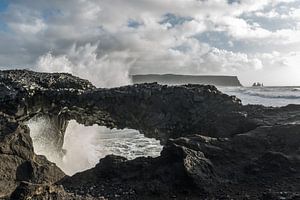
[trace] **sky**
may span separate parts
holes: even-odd
[[[300,85],[300,0],[294,0],[123,0],[74,0],[70,1],[52,0],[0,0],[0,69],[8,69],[23,68],[48,72],[69,72],[90,80],[99,87],[111,87],[130,84],[129,74],[161,73],[226,75],[237,75],[243,85],[250,85],[254,82],[262,82],[266,85]]]

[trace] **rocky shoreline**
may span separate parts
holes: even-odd
[[[165,86],[154,83],[141,84],[109,89],[96,88],[88,81],[64,73],[40,73],[24,70],[0,71],[0,175],[0,199],[141,199],[300,199],[300,105],[289,105],[281,108],[265,107],[257,105],[243,105],[238,98],[221,93],[216,87],[207,85],[195,85]],[[118,129],[129,128],[138,130],[147,137],[159,139],[164,147],[158,158],[142,157],[131,160],[110,154],[104,158],[93,168],[70,177],[65,175],[55,164],[50,162],[43,156],[35,154],[26,121],[36,116],[48,116],[56,130],[53,144],[58,154],[63,153],[62,145],[68,121],[74,119],[80,124],[89,125],[95,124]]]

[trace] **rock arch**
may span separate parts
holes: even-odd
[[[8,99],[1,104],[11,103],[4,112],[10,115],[17,116],[17,120],[24,121],[36,115],[44,115],[50,118],[50,120],[57,129],[57,149],[61,148],[63,143],[63,137],[68,121],[72,119],[76,120],[79,124],[90,125],[96,124],[112,128],[129,128],[138,130],[147,137],[152,137],[158,139],[164,144],[168,138],[174,138],[184,135],[199,133],[210,135],[221,135],[225,136],[237,133],[242,122],[243,124],[243,115],[239,110],[241,103],[239,99],[221,93],[213,86],[195,85],[173,86],[164,86],[154,83],[120,87],[121,88],[104,89],[96,88],[86,80],[81,79],[68,74],[58,74],[38,73],[30,71],[18,70],[0,72],[1,76],[2,87],[13,88],[6,95]],[[218,118],[232,120],[231,124],[218,120]]]
[[[30,198],[37,195],[43,199],[53,196],[74,198],[74,196],[52,183],[63,184],[71,193],[89,183],[83,192],[94,195],[99,194],[102,186],[112,194],[117,194],[120,188],[114,188],[114,184],[121,184],[125,198],[142,198],[152,193],[172,195],[176,194],[185,196],[188,191],[191,198],[206,197],[222,198],[229,195],[237,195],[230,192],[248,191],[256,198],[270,187],[277,193],[271,194],[277,196],[284,190],[295,196],[300,187],[298,178],[300,174],[299,147],[300,137],[299,138],[300,105],[291,105],[280,108],[265,107],[257,105],[243,106],[239,99],[219,92],[214,86],[200,85],[164,86],[154,83],[126,86],[112,89],[96,88],[89,82],[69,74],[55,73],[39,73],[25,70],[0,71],[0,176],[0,197],[7,197],[14,191],[12,198]],[[90,125],[95,124],[112,128],[130,128],[138,130],[147,137],[159,139],[165,146],[159,158],[140,158],[130,161],[118,156],[107,156],[94,168],[68,178],[56,165],[48,161],[45,157],[36,155],[33,151],[33,147],[28,128],[24,123],[29,119],[38,115],[47,116],[56,128],[57,150],[60,152],[65,128],[69,120],[73,119],[81,124]],[[132,186],[139,187],[140,194],[135,193],[131,196]],[[268,183],[268,188],[261,179],[262,175]],[[86,199],[86,195],[82,198],[76,195],[76,199]],[[100,183],[105,185],[97,185],[96,189],[89,189]],[[229,191],[228,182],[233,183]],[[244,198],[242,193],[237,199]],[[107,197],[111,194],[102,193]]]

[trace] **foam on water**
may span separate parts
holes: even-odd
[[[101,127],[96,125],[87,127],[83,125],[79,124],[74,121],[70,121],[65,134],[65,139],[63,147],[66,151],[65,155],[62,158],[53,150],[51,142],[53,140],[47,119],[41,118],[29,120],[28,125],[30,129],[35,153],[46,156],[51,161],[56,163],[66,174],[71,175],[84,170],[94,167],[99,161],[99,159],[111,154],[123,156],[129,159],[133,159],[140,156],[148,156],[155,157],[159,156],[162,149],[162,147],[157,140],[148,138],[145,137],[136,130],[126,129],[122,130],[112,129],[112,130],[105,127]]]
[[[140,156],[149,156],[154,157],[158,156],[162,149],[162,147],[157,140],[151,139],[145,137],[137,131],[128,129],[122,130],[114,130],[103,132],[97,136],[96,145],[97,143],[97,150],[101,152],[98,153],[100,154],[104,152],[107,154],[111,154],[124,156],[129,159],[133,159]]]

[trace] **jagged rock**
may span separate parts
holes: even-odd
[[[41,73],[24,70],[12,70],[8,71],[0,71],[0,176],[0,198],[6,198],[13,192],[12,199],[36,199],[91,198],[126,199],[206,199],[266,199],[298,198],[300,189],[300,151],[299,147],[300,137],[300,105],[291,105],[280,108],[266,107],[255,105],[243,106],[238,98],[221,93],[215,86],[201,85],[164,86],[155,83],[127,86],[109,89],[97,88],[87,81],[68,74],[53,73],[55,74]],[[55,165],[42,156],[35,155],[26,121],[39,116],[46,117],[55,129],[52,131],[55,148],[58,154],[62,153],[63,137],[69,120],[74,119],[79,123],[87,125],[96,124],[112,128],[130,128],[138,130],[146,136],[159,139],[164,146],[161,156],[154,158],[139,158],[131,160],[116,156],[107,156],[94,168],[68,177]],[[64,186],[65,190],[60,185]]]
[[[266,199],[266,196],[271,195],[276,199],[280,199],[283,194],[293,197],[299,197],[300,185],[300,167],[299,146],[293,145],[299,142],[299,134],[288,134],[289,131],[293,131],[293,127],[285,127],[285,132],[277,131],[277,127],[271,129],[266,137],[256,136],[265,134],[264,128],[260,128],[252,133],[236,135],[232,138],[214,138],[198,135],[189,136],[170,140],[164,148],[159,158],[141,158],[130,160],[116,156],[107,156],[94,168],[63,179],[60,183],[70,192],[75,192],[83,189],[86,193],[97,197],[97,195],[104,196],[110,199],[117,199],[110,195],[115,194],[121,195],[121,199],[144,199],[150,197],[154,199],[172,199],[173,195],[180,199],[195,199],[199,198],[218,199]],[[284,145],[278,146],[278,140],[285,141]]]
[[[193,176],[197,176],[196,167],[199,171],[203,170],[204,174],[199,174],[199,178],[208,179],[208,173],[211,168],[205,169],[209,164],[205,161],[199,160],[194,155],[202,152],[198,152],[173,146],[171,151],[163,150],[161,158],[139,158],[132,160],[128,160],[122,157],[110,155],[100,160],[100,163],[94,168],[70,177],[67,177],[57,183],[63,185],[67,191],[78,193],[84,191],[84,195],[89,194],[96,197],[103,196],[109,199],[168,199],[173,196],[180,197],[194,197],[202,194],[195,185],[192,178]],[[201,164],[199,167],[193,164]]]
[[[22,200],[26,200],[30,199],[39,200],[72,200],[96,200],[96,199],[92,197],[86,196],[75,195],[71,193],[67,193],[61,186],[58,186],[46,184],[34,184],[27,182],[21,182],[20,184],[12,194],[10,198],[12,200],[17,200],[15,199]],[[101,200],[105,200],[104,198]]]
[[[64,131],[65,127],[66,121],[73,119],[82,124],[89,125],[96,124],[113,128],[129,128],[136,129],[148,137],[153,137],[162,141],[162,143],[166,142],[169,137],[174,138],[189,134],[194,134],[199,131],[209,135],[224,136],[238,133],[247,121],[244,114],[240,111],[241,101],[235,97],[224,94],[217,90],[215,86],[203,85],[165,86],[154,84],[145,84],[109,89],[97,89],[88,82],[67,74],[56,74],[39,73],[28,71],[13,70],[0,72],[0,81],[8,88],[13,88],[12,92],[7,92],[11,99],[3,98],[0,102],[0,108],[5,114],[16,116],[19,120],[24,121],[36,115],[46,115],[52,118],[59,130]],[[57,142],[58,149],[61,148],[61,142]],[[63,134],[57,133],[59,137],[63,137]],[[7,107],[10,102],[11,105]]]
[[[9,195],[13,191],[14,191],[20,181],[30,181],[34,183],[41,183],[45,182],[49,183],[53,183],[61,179],[65,175],[55,164],[50,162],[43,156],[39,156],[35,155],[33,150],[32,141],[30,137],[28,127],[20,123],[8,116],[2,114],[0,117],[0,172],[1,176],[0,183],[0,197]]]

